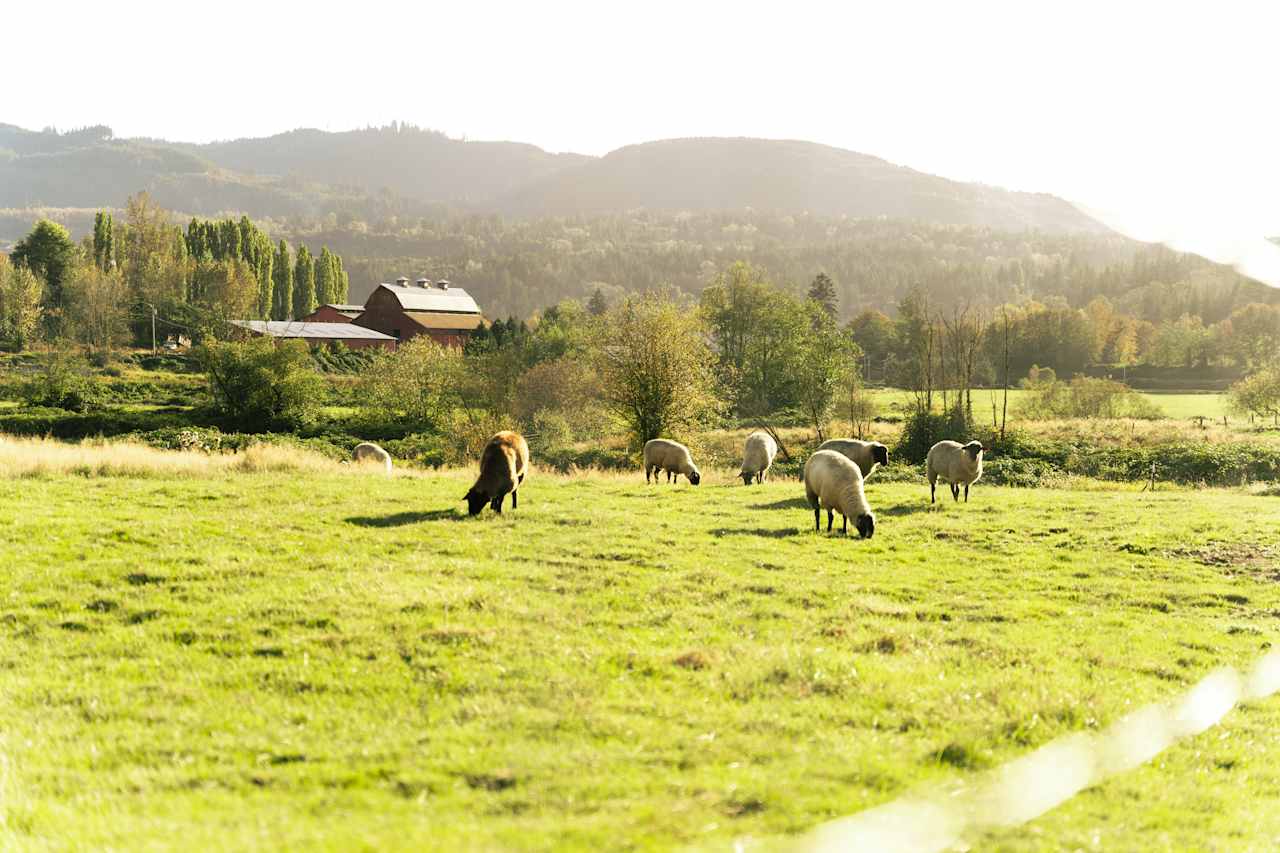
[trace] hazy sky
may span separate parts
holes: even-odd
[[[222,2],[192,4],[71,2],[7,4],[0,18],[6,37],[0,53],[0,120],[32,128],[107,123],[121,136],[145,135],[195,141],[269,134],[301,126],[337,130],[401,120],[471,138],[528,141],[551,150],[601,154],[627,143],[679,136],[739,135],[812,140],[868,153],[943,176],[1062,195],[1141,239],[1164,239],[1226,260],[1252,252],[1251,271],[1280,285],[1280,253],[1261,244],[1263,234],[1280,234],[1280,49],[1280,2],[889,2],[557,2],[341,3]]]

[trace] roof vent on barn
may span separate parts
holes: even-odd
[[[396,279],[396,284],[399,286],[408,286],[409,280],[406,276],[402,276]]]
[[[436,284],[439,289],[446,291],[450,288],[450,282],[446,279],[440,279]]]

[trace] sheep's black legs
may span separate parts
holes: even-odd
[[[967,483],[964,488],[964,495],[965,501],[967,504],[969,497],[969,486]]]
[[[842,514],[842,534],[847,535],[847,516]]]
[[[815,531],[819,532],[821,531],[820,520],[820,510],[818,507],[814,507],[815,525]]]
[[[504,501],[505,495],[500,495],[491,501],[491,506],[495,513],[502,514],[502,506]]]
[[[952,484],[951,489],[954,501],[958,502],[959,498],[959,486]]]
[[[518,490],[511,492],[512,502],[512,510],[516,509],[518,506]]]
[[[934,482],[930,484],[931,486],[931,504],[936,503],[936,482]]]
[[[827,511],[827,517],[828,521],[827,532],[830,533],[832,529],[833,525],[833,510],[829,508]]]

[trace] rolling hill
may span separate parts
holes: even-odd
[[[345,211],[421,214],[441,208],[524,217],[607,213],[641,208],[664,211],[764,210],[834,216],[907,218],[934,223],[1039,230],[1056,233],[1101,232],[1107,229],[1060,198],[947,180],[890,163],[877,157],[808,142],[725,138],[677,139],[627,146],[602,157],[550,153],[526,143],[464,141],[403,124],[337,133],[301,129],[268,137],[198,145],[151,139],[117,139],[103,126],[64,133],[31,131],[0,124],[0,208],[119,206],[128,194],[146,188],[168,207],[200,215],[239,210],[254,216],[312,216]]]
[[[952,181],[893,164],[876,157],[809,142],[735,138],[673,139],[629,146],[538,181],[501,200],[500,208],[521,214],[592,214],[637,208],[704,211],[752,208],[833,216],[916,219],[941,224],[976,225],[1016,230],[1030,228],[1059,232],[1107,230],[1064,200],[1050,195],[1012,192],[989,186]]]

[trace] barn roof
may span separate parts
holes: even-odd
[[[232,324],[255,333],[277,338],[396,340],[391,336],[364,327],[346,323],[288,321],[232,320]]]
[[[387,290],[395,296],[403,310],[461,314],[480,314],[480,308],[473,298],[463,289],[451,286],[447,289],[431,285],[425,286],[410,284],[393,284],[383,283],[378,286]]]
[[[425,329],[438,330],[474,330],[483,324],[483,317],[479,314],[465,314],[442,312],[406,311],[403,315]]]
[[[360,305],[344,304],[328,303],[319,307],[329,307],[341,313],[358,315],[364,311],[364,307]]]

